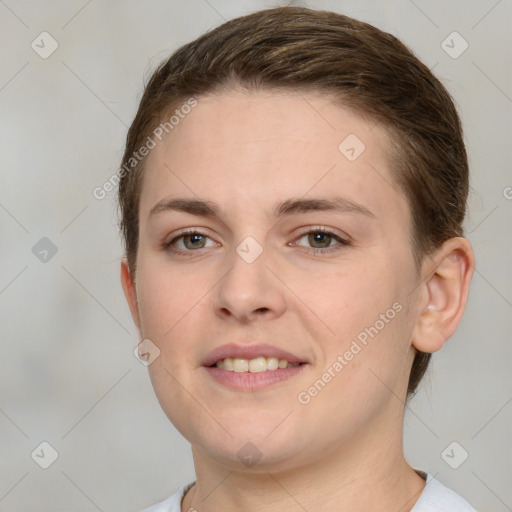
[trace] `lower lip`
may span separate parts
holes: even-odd
[[[251,392],[264,389],[276,384],[287,380],[302,372],[306,364],[302,364],[298,366],[260,372],[255,373],[249,372],[237,372],[225,370],[217,367],[204,367],[211,377],[217,382],[233,389]]]

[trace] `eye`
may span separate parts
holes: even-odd
[[[310,251],[314,253],[323,254],[340,250],[347,246],[351,245],[349,240],[343,238],[332,231],[322,227],[315,227],[302,234],[299,241],[307,237],[307,241],[311,246]],[[176,254],[188,254],[207,247],[207,241],[212,239],[204,233],[194,229],[188,229],[180,233],[169,241],[162,242],[162,248]],[[212,241],[209,247],[219,245]]]
[[[199,249],[202,249],[206,247],[206,240],[210,238],[204,233],[193,229],[189,229],[180,233],[169,241],[167,241],[162,244],[163,248],[178,254],[189,253]]]
[[[306,238],[308,243],[312,245],[311,250],[315,253],[327,253],[339,250],[350,245],[349,241],[341,237],[332,231],[321,227],[316,227],[302,234],[299,240]],[[339,243],[332,245],[332,242],[337,242]]]

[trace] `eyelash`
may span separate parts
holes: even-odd
[[[328,229],[321,227],[315,227],[301,234],[298,239],[299,240],[305,236],[314,233],[321,233],[331,237],[339,242],[337,245],[325,248],[308,248],[312,253],[322,255],[340,250],[351,245],[350,241],[341,237]],[[201,249],[184,251],[173,248],[172,245],[178,240],[188,235],[199,235],[207,238],[211,238],[207,234],[195,229],[188,229],[183,231],[169,241],[161,244],[162,248],[178,255],[189,255],[189,254],[200,250]]]

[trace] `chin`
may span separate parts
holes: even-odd
[[[271,427],[265,423],[256,423],[229,429],[233,437],[231,437],[220,428],[215,431],[215,435],[211,436],[212,432],[199,432],[188,438],[192,445],[197,448],[211,459],[231,470],[239,471],[244,470],[257,473],[261,473],[286,470],[300,463],[307,447],[312,445],[313,440],[306,441],[301,435],[294,435],[294,429],[290,425],[279,432],[276,428],[279,422],[274,422]]]
[[[234,442],[224,446],[206,444],[201,446],[200,450],[207,455],[210,459],[223,466],[227,469],[239,472],[242,471],[264,474],[289,470],[300,464],[301,450],[296,447],[280,446],[268,441],[263,442],[260,438],[253,441]],[[236,448],[232,445],[235,444]]]

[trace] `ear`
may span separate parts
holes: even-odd
[[[127,301],[131,314],[133,320],[139,332],[139,339],[141,334],[140,325],[140,318],[137,299],[136,288],[132,273],[129,268],[127,259],[125,256],[121,262],[121,282],[125,297]]]
[[[475,262],[472,248],[468,240],[462,237],[456,237],[448,240],[429,258],[425,259],[422,271],[420,310],[414,329],[412,341],[413,346],[422,352],[430,353],[435,352],[442,348],[447,340],[453,335],[459,324],[463,315],[469,292],[470,282],[473,275]]]

